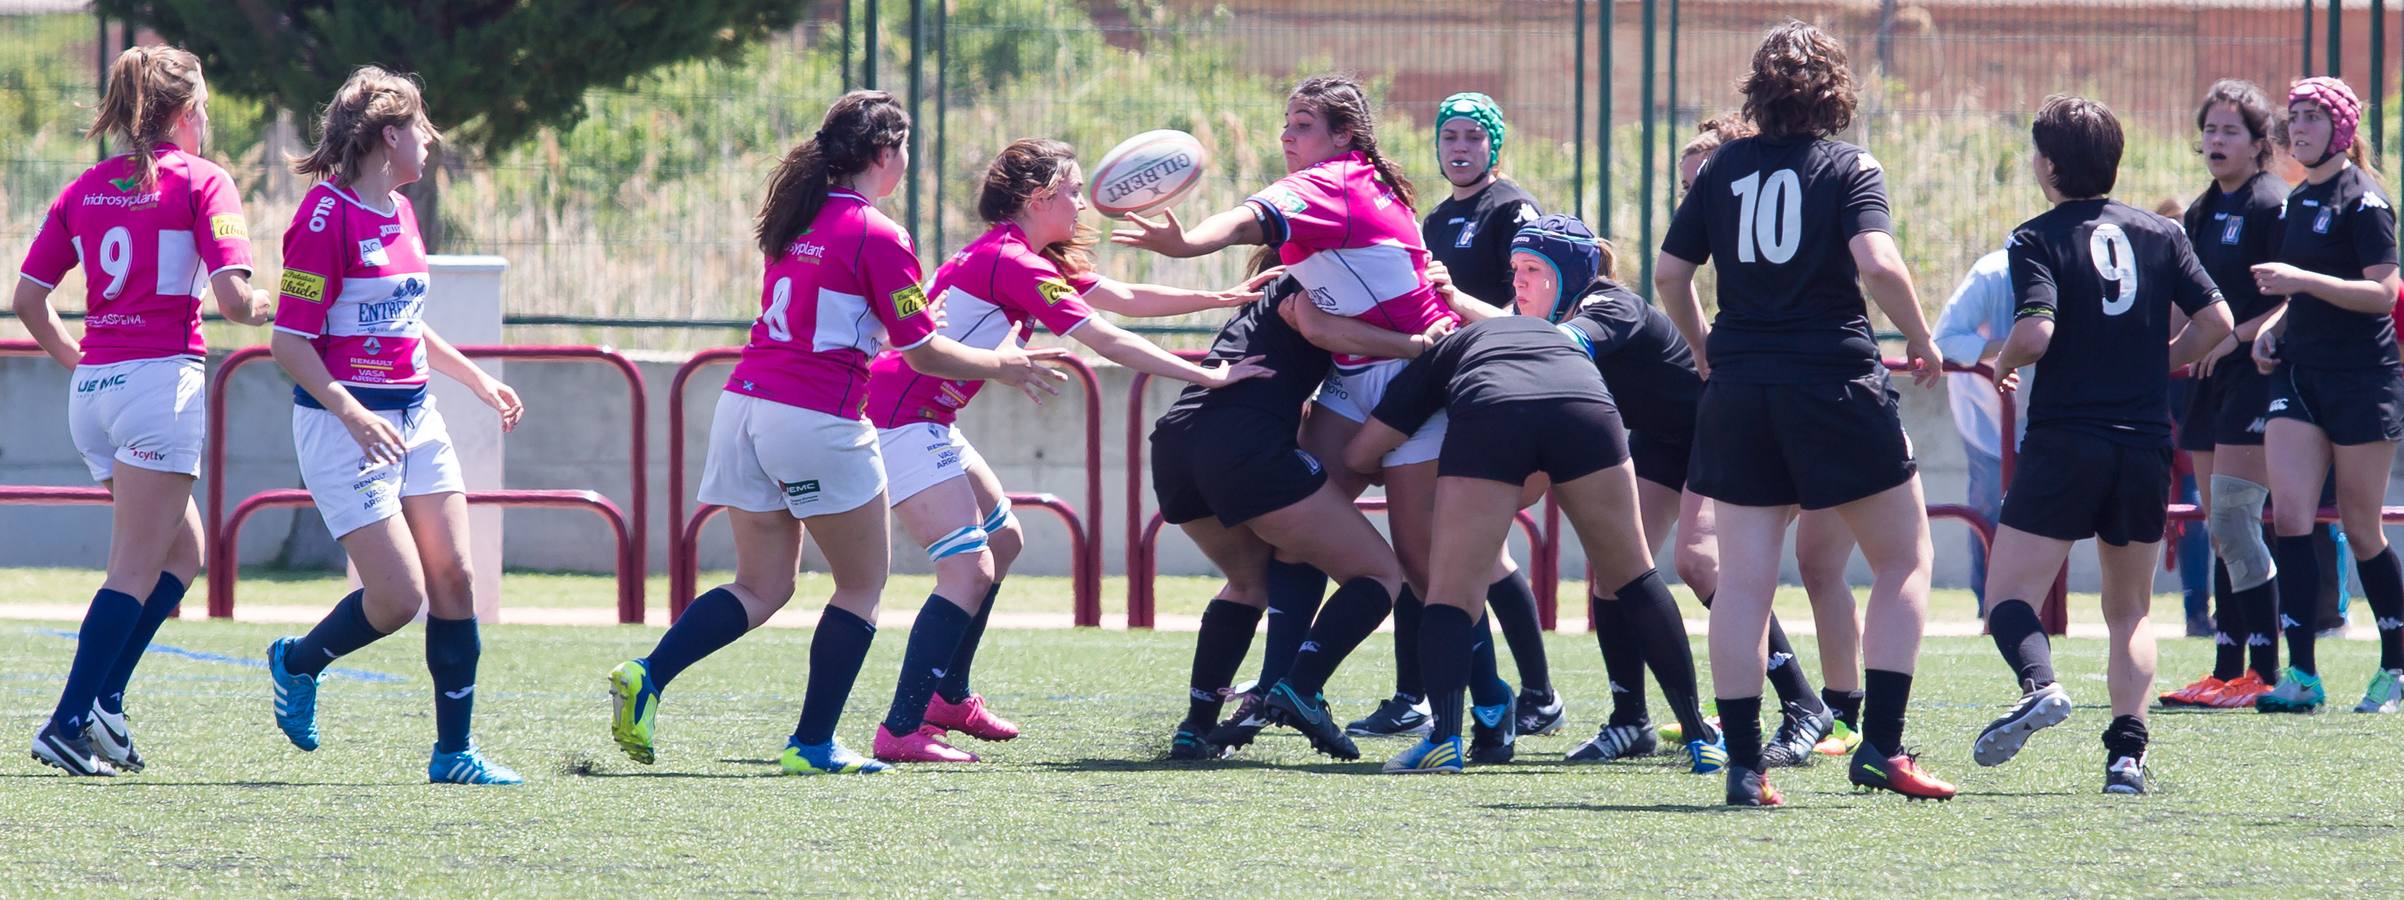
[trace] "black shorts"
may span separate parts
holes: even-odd
[[[1164,520],[1174,525],[1212,516],[1231,527],[1305,500],[1327,481],[1323,464],[1298,446],[1294,424],[1277,416],[1238,409],[1222,409],[1160,423],[1151,434],[1152,486]]]
[[[2265,430],[2270,380],[2253,367],[2249,359],[2240,359],[2233,353],[2210,377],[2194,385],[2179,431],[2178,448],[2192,452],[2212,452],[2216,446],[2261,446]]]
[[[1693,448],[1689,442],[1674,442],[1667,437],[1644,431],[1634,431],[1629,434],[1629,451],[1637,477],[1676,490],[1683,490],[1686,485]]]
[[[2166,520],[2173,451],[2168,447],[2139,447],[2084,433],[2049,429],[2029,432],[2024,438],[2010,487],[2005,496],[1999,523],[2038,536],[2069,541],[2094,537],[2113,546],[2161,541]]]
[[[1453,411],[1438,459],[1439,477],[1471,477],[1519,485],[1540,470],[1556,483],[1567,482],[1619,464],[1629,459],[1627,436],[1615,406],[1608,401],[1547,399],[1510,402],[1469,410]]]
[[[2316,369],[2285,365],[2269,377],[2268,419],[2297,419],[2321,428],[2331,444],[2346,446],[2404,439],[2404,372],[2390,368],[2360,369]]]
[[[1908,482],[1917,472],[1913,448],[1900,420],[1899,399],[1884,370],[1848,381],[1801,384],[1735,384],[1707,381],[1698,413],[1693,460],[1687,486],[1702,496],[1735,505],[1763,507],[1797,505],[1805,509],[1824,509],[1864,498]]]

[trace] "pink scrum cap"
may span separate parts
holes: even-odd
[[[2332,133],[2327,151],[2320,160],[2312,161],[2307,165],[2317,165],[2348,150],[2355,139],[2357,126],[2361,115],[2361,103],[2354,91],[2342,80],[2326,76],[2315,76],[2297,80],[2291,87],[2288,98],[2289,106],[2300,101],[2310,101],[2322,107],[2331,119]]]

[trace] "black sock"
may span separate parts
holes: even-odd
[[[470,745],[476,681],[481,645],[477,620],[473,617],[454,620],[429,616],[426,620],[426,663],[436,691],[434,703],[438,739],[434,749],[438,752],[454,753],[466,751]]]
[[[96,700],[141,615],[142,600],[121,592],[102,588],[97,590],[78,631],[78,641],[60,700],[51,717],[51,727],[62,734],[80,737]]]
[[[1262,609],[1222,599],[1213,599],[1202,614],[1189,681],[1189,708],[1184,726],[1203,733],[1216,724],[1228,689],[1247,652],[1255,629],[1263,613]]]
[[[1720,697],[1716,700],[1730,765],[1757,772],[1762,771],[1762,731],[1760,717],[1762,698],[1757,695],[1743,698]]]
[[[1336,590],[1324,606],[1298,651],[1285,679],[1306,697],[1319,693],[1342,661],[1383,622],[1393,605],[1393,598],[1381,583],[1364,575],[1346,582]]]
[[[846,610],[829,605],[819,620],[809,653],[809,669],[803,709],[793,736],[800,744],[817,745],[830,741],[876,630],[873,624]]]
[[[1816,696],[1789,639],[1775,614],[1769,618],[1767,643],[1768,653],[1766,665],[1767,679],[1783,703],[1797,705],[1808,711],[1817,711],[1824,706]]]
[[[2248,630],[2245,640],[2248,648],[2249,667],[2266,683],[2276,685],[2279,673],[2279,620],[2280,592],[2279,581],[2275,578],[2253,588],[2238,592],[2238,605],[2243,607]]]
[[[1691,648],[1673,596],[1655,569],[1647,572],[1615,591],[1615,596],[1630,626],[1642,644],[1644,659],[1688,739],[1709,741],[1716,735],[1702,716]]]
[[[2114,717],[2103,734],[2103,742],[2107,751],[2107,760],[2115,760],[2124,757],[2143,759],[2149,740],[2148,728],[2145,722],[2134,716],[2123,715]]]
[[[2274,547],[2280,609],[2280,625],[2287,638],[2289,665],[2305,674],[2317,674],[2315,646],[2320,589],[2319,559],[2314,549],[2313,535],[2277,536]]]
[[[663,635],[643,662],[655,686],[664,691],[671,681],[692,664],[739,638],[749,630],[748,613],[734,594],[723,588],[715,588],[694,599]]]
[[[1858,730],[1863,695],[1860,691],[1842,692],[1823,688],[1820,693],[1823,704],[1833,712],[1837,720],[1850,729]]]
[[[1470,675],[1467,683],[1473,704],[1478,707],[1499,707],[1507,705],[1511,699],[1510,685],[1500,677],[1497,650],[1490,616],[1481,616],[1471,630]]]
[[[1645,660],[1643,643],[1629,623],[1622,607],[1616,600],[1590,596],[1590,613],[1610,689],[1613,707],[1607,725],[1626,726],[1643,724],[1649,721],[1644,674]]]
[[[143,602],[141,612],[117,657],[113,667],[100,686],[97,699],[100,707],[111,714],[123,714],[123,696],[134,670],[165,620],[173,614],[186,593],[187,585],[170,574],[162,572],[153,590]]]
[[[1523,692],[1542,695],[1551,694],[1548,659],[1532,588],[1524,572],[1515,570],[1504,578],[1491,584],[1486,593],[1489,614],[1499,626],[1513,656]]]
[[[2224,681],[2237,679],[2243,674],[2245,666],[2245,640],[2249,632],[2244,607],[2235,592],[2225,563],[2216,561],[2213,567],[2215,606],[2213,618],[2215,649],[2215,658],[2212,677]]]
[[[905,646],[905,651],[892,702],[883,723],[886,730],[897,736],[913,733],[923,724],[925,711],[936,685],[946,673],[945,668],[956,655],[964,633],[973,620],[973,616],[945,597],[931,594],[915,619]]]
[[[936,687],[936,693],[950,703],[964,703],[973,692],[970,682],[970,674],[977,651],[993,611],[1001,584],[998,580],[988,589],[983,603],[961,636],[959,647]]]
[[[1993,641],[2024,691],[2052,684],[2056,679],[2052,663],[2049,639],[2035,610],[2026,601],[2015,598],[2004,600],[1990,608],[1988,626]]]
[[[364,589],[350,592],[306,635],[287,651],[286,666],[292,674],[318,675],[334,660],[356,651],[388,635],[375,629],[364,612]]]
[[[2357,566],[2362,593],[2373,612],[2378,634],[2381,669],[2404,669],[2404,567],[2400,567],[2392,544],[2370,559],[2358,560]]]
[[[1463,695],[1470,679],[1470,645],[1476,639],[1475,630],[1465,611],[1449,605],[1429,603],[1422,612],[1420,657],[1424,668],[1434,727],[1427,738],[1432,742],[1460,736],[1463,725]]]
[[[1902,752],[1902,740],[1913,677],[1909,674],[1868,668],[1865,672],[1865,708],[1862,732],[1866,743],[1877,748],[1877,752],[1890,756]]]
[[[1423,697],[1426,693],[1420,659],[1420,631],[1423,602],[1407,585],[1397,598],[1392,611],[1396,674],[1395,679],[1395,691],[1398,696],[1415,699]]]
[[[1310,565],[1272,560],[1266,567],[1267,621],[1263,660],[1257,687],[1264,692],[1288,672],[1316,617],[1327,588],[1328,577]]]

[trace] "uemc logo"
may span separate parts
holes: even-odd
[[[76,394],[86,394],[101,390],[111,389],[124,386],[127,376],[123,372],[84,380],[77,385]]]
[[[1113,204],[1128,197],[1153,190],[1154,186],[1194,167],[1195,162],[1192,156],[1182,151],[1163,158],[1122,178],[1112,181],[1104,192],[1104,201]]]

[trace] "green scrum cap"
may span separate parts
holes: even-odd
[[[1507,130],[1499,105],[1488,95],[1477,92],[1462,92],[1451,95],[1442,101],[1435,122],[1435,130],[1440,135],[1445,123],[1452,118],[1466,117],[1480,125],[1488,134],[1490,151],[1488,167],[1492,168],[1499,163],[1499,154],[1504,144]]]

